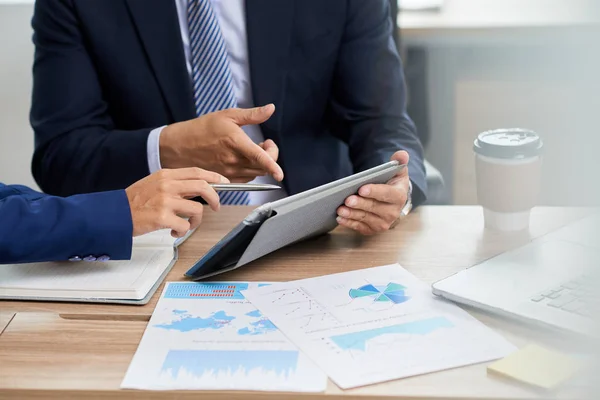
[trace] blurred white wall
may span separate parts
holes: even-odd
[[[451,194],[453,204],[466,205],[477,204],[472,143],[478,133],[492,129],[518,127],[533,129],[543,137],[545,144],[541,205],[585,205],[596,204],[600,187],[597,183],[598,160],[596,143],[600,138],[596,131],[598,90],[591,89],[598,79],[598,68],[591,56],[597,53],[598,44],[593,35],[599,30],[598,18],[591,6],[599,7],[597,0],[446,0],[441,12],[400,13],[399,24],[402,30],[402,41],[405,46],[425,46],[428,54],[428,83],[431,137],[426,153],[427,157],[443,174]]]
[[[28,117],[32,82],[31,71],[34,49],[31,39],[32,31],[30,22],[33,10],[33,1],[0,1],[0,174],[0,181],[7,183],[21,183],[36,187],[30,171],[30,165],[33,148],[33,133],[30,127]]]

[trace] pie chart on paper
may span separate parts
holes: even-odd
[[[395,304],[399,304],[407,301],[411,298],[405,294],[406,287],[400,284],[391,282],[386,285],[376,285],[370,284],[364,285],[356,289],[352,289],[348,292],[351,299],[363,298],[367,297],[376,302],[390,302]]]

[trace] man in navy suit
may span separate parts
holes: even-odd
[[[339,223],[368,235],[388,229],[413,205],[424,202],[426,189],[422,147],[406,110],[406,96],[401,62],[393,40],[388,0],[37,0],[32,22],[36,47],[31,122],[36,134],[33,174],[43,191],[61,195],[122,188],[160,168],[199,167],[221,173],[233,181],[271,181],[284,179],[284,195],[297,193],[395,159],[410,166],[386,185],[367,185],[338,209]],[[276,199],[273,192],[223,199],[222,204],[257,204]]]
[[[203,205],[186,199],[191,196],[202,196],[215,211],[220,207],[217,193],[206,182],[222,183],[228,180],[218,174],[194,168],[176,170],[163,170],[147,177],[123,190],[119,190],[79,195],[63,198],[46,195],[23,186],[0,184],[0,264],[48,261],[101,261],[130,259],[133,237],[161,229],[171,229],[173,236],[180,237],[199,226],[202,218]]]

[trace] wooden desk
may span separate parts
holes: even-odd
[[[204,392],[152,392],[124,391],[118,389],[157,300],[157,294],[147,306],[136,306],[19,302],[0,302],[0,327],[8,323],[0,337],[0,398],[39,398],[47,396],[54,398],[128,398],[161,399],[175,396],[179,399],[196,398],[251,399],[266,397],[275,399],[294,398],[323,399],[340,396],[345,398],[371,399],[395,396],[402,398],[456,398],[531,399],[538,398],[537,393],[486,376],[484,364],[440,372],[346,391],[342,391],[330,382],[326,393],[306,395],[296,394]],[[224,280],[278,281],[303,278],[399,262],[416,276],[430,283],[501,252],[513,248],[587,214],[588,210],[543,208],[533,211],[531,232],[518,235],[506,235],[483,230],[481,210],[477,207],[422,207],[394,230],[375,237],[364,238],[344,229],[338,229],[328,236],[281,250],[239,270],[219,277]],[[208,212],[201,228],[181,249],[179,261],[166,280],[182,280],[182,274],[193,262],[248,213],[248,208],[227,207],[218,215]],[[526,327],[475,312],[476,316],[517,345],[523,345],[540,335]]]

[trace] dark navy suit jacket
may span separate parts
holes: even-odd
[[[82,259],[86,257],[103,257],[117,260],[130,258],[132,246],[132,222],[128,200],[123,190],[74,196],[67,198],[62,198],[45,195],[23,186],[6,186],[0,182],[0,264],[48,261],[64,261],[70,259]]]
[[[35,179],[45,192],[61,195],[124,188],[148,174],[146,145],[149,132],[154,128],[195,117],[192,88],[186,65],[174,0],[36,0],[33,20],[35,53],[31,122],[35,132],[35,151],[32,168]],[[395,151],[405,148],[411,155],[409,170],[414,186],[413,203],[424,201],[426,189],[422,147],[417,137],[415,126],[406,113],[406,92],[401,62],[393,42],[388,0],[245,0],[250,72],[255,105],[274,103],[278,110],[262,127],[263,136],[273,139],[280,147],[280,163],[286,175],[284,184],[289,194],[293,194],[386,162]]]

